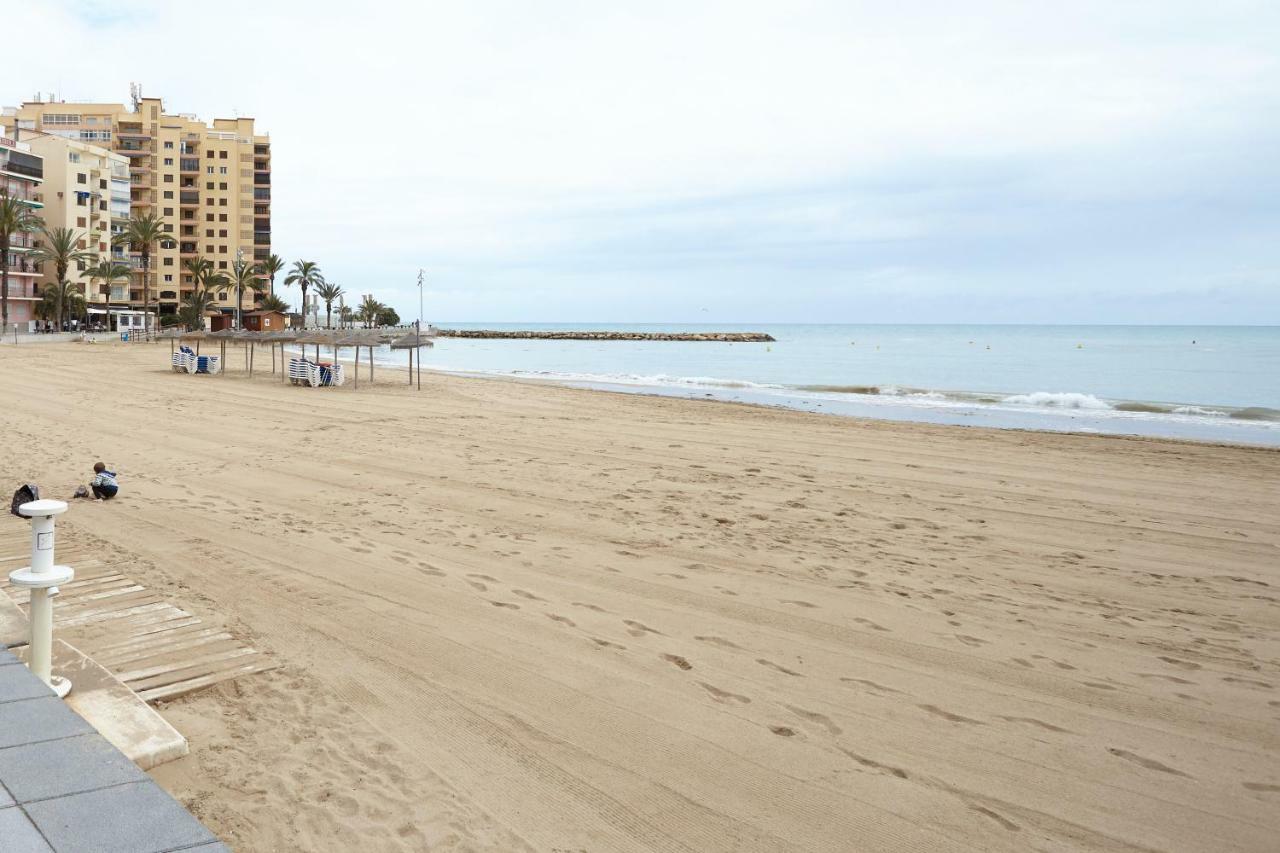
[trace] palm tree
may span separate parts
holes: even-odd
[[[262,310],[279,312],[280,313],[288,313],[289,309],[289,305],[282,299],[274,294],[269,294],[263,297],[260,304]]]
[[[214,270],[211,262],[198,257],[188,261],[186,265],[193,274],[195,286],[179,313],[185,325],[191,329],[201,328],[206,313],[216,308],[217,304],[216,295],[234,287],[232,280],[225,274]]]
[[[29,252],[29,258],[33,261],[52,264],[55,269],[55,294],[57,301],[55,330],[61,331],[63,327],[64,309],[68,293],[73,292],[73,284],[67,281],[67,275],[72,263],[86,263],[97,259],[97,254],[80,248],[83,233],[66,227],[49,228],[47,224],[42,224],[40,228],[43,244]]]
[[[269,285],[266,291],[270,294],[274,294],[274,283],[276,275],[283,271],[286,263],[279,256],[271,254],[257,265],[257,270],[259,275],[268,277]]]
[[[332,328],[332,303],[346,293],[338,284],[324,281],[317,286],[316,293],[324,302],[326,307],[326,328]]]
[[[27,202],[9,195],[7,186],[0,190],[0,334],[8,329],[9,307],[9,257],[12,236],[36,230],[39,226],[39,221],[32,212]]]
[[[237,258],[232,267],[232,275],[228,278],[235,292],[236,328],[241,328],[241,303],[245,288],[258,292],[262,287],[259,277],[260,272],[258,267],[241,258]]]
[[[358,316],[364,323],[366,328],[371,328],[376,325],[377,319],[384,306],[371,295],[366,293],[361,302],[358,311]]]
[[[340,325],[345,325],[350,328],[356,314],[350,306],[342,305],[339,312]]]
[[[107,332],[111,331],[110,323],[111,289],[115,282],[128,279],[131,273],[130,267],[115,261],[104,259],[88,270],[91,284],[102,282],[105,286],[106,292],[105,309]]]
[[[306,311],[306,297],[308,288],[323,283],[324,279],[317,264],[309,261],[298,260],[294,262],[293,268],[284,280],[286,286],[298,284],[301,291],[301,312],[303,316],[303,325],[305,329]]]
[[[150,302],[150,263],[152,246],[158,244],[172,243],[173,239],[165,229],[163,219],[154,212],[131,217],[123,231],[113,237],[113,243],[132,246],[140,251],[143,269],[144,315],[144,324],[149,332],[151,327]]]

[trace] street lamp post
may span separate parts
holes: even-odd
[[[418,278],[418,284],[420,296],[420,307],[415,336],[416,354],[418,359],[417,382],[417,389],[421,391],[420,376],[421,342],[421,328],[423,317],[424,272],[420,267]]]
[[[242,311],[241,306],[242,294],[238,286],[237,288],[237,299],[235,307],[235,328],[238,330],[242,328]],[[237,280],[241,280],[243,275],[243,247],[238,247],[236,253],[236,270]]]

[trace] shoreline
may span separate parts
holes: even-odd
[[[672,398],[424,371],[422,392],[407,389],[402,367],[360,390],[294,388],[261,371],[205,377],[171,373],[162,347],[69,345],[10,352],[0,370],[0,426],[17,438],[0,446],[0,468],[54,498],[71,489],[99,457],[119,470],[122,496],[107,503],[75,502],[64,523],[103,549],[123,549],[132,578],[207,615],[282,663],[281,675],[248,676],[160,708],[190,740],[193,754],[152,774],[237,850],[340,845],[390,850],[479,849],[735,850],[902,849],[1024,850],[1028,839],[1064,849],[1264,849],[1280,830],[1276,801],[1277,613],[1280,456],[1266,448],[1144,438],[1084,443],[1081,434],[947,427]]]

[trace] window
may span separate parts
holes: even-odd
[[[220,182],[219,184],[219,188],[221,191],[225,191],[229,188],[226,182]]]
[[[87,178],[85,173],[77,173],[77,183],[82,184],[87,184]]]
[[[165,207],[163,210],[163,215],[168,216],[173,216],[173,208]]]
[[[81,250],[85,250],[87,248],[85,240],[82,239],[77,241],[77,248]]]
[[[173,175],[168,173],[163,175],[163,182],[169,183],[173,183]]]
[[[173,266],[173,257],[163,257],[163,266]]]
[[[90,116],[85,118],[85,123],[89,125],[96,125],[98,121],[97,117]]]
[[[100,179],[99,182],[100,189],[104,189],[104,190],[108,188],[108,182],[104,179]]]
[[[172,223],[162,223],[162,230],[168,232],[172,232],[173,228]]]
[[[219,253],[224,254],[226,254],[228,250],[226,245],[222,245],[220,246],[219,247]]]
[[[214,190],[214,182],[207,182],[206,185],[206,189],[210,191]]]
[[[162,143],[165,150],[172,150],[174,147],[174,143],[171,141],[166,141]]]
[[[93,141],[102,140],[109,140],[111,135],[109,130],[81,130],[78,137],[82,140],[89,140]]]
[[[77,227],[86,227],[86,221],[85,217],[77,217]]]
[[[206,151],[206,155],[208,159],[210,159],[214,158],[215,154],[215,152],[211,149],[210,149]]]
[[[206,198],[206,206],[213,206],[215,201],[211,198]]]
[[[228,221],[228,217],[226,213],[222,214],[219,214],[219,221],[225,222]]]
[[[172,274],[164,274],[164,276],[163,280],[166,282],[172,282],[173,278],[172,279]]]
[[[206,229],[206,236],[210,238],[214,237],[214,230],[212,229]]]
[[[219,152],[220,159],[227,159],[227,150],[223,150]]]
[[[223,302],[227,301],[227,293],[224,291],[218,293],[218,299]]]
[[[218,262],[219,269],[227,269],[229,264],[224,260]]]
[[[50,125],[67,125],[80,123],[80,114],[67,114],[47,113],[42,116],[43,124]]]
[[[206,245],[206,254],[212,254],[214,253],[214,249],[213,245]]]
[[[86,206],[86,198],[87,194],[77,193],[77,206]]]
[[[214,174],[214,168],[213,166],[210,166],[206,167],[207,174],[211,174],[210,175]]]
[[[210,222],[214,221],[214,214],[212,213],[207,213],[206,216],[206,221]]]
[[[225,166],[220,166],[219,169],[219,173],[223,175],[227,175],[227,167]]]
[[[69,161],[73,163],[80,163],[80,156],[78,152],[69,152]]]
[[[219,202],[219,206],[223,206],[223,207],[227,206],[227,200],[226,198],[222,198],[218,200]]]
[[[226,238],[228,233],[226,229],[220,229],[219,232],[219,237]],[[224,249],[225,251],[225,246]]]
[[[163,164],[166,166],[174,166],[174,159],[171,157],[165,157],[163,160]]]

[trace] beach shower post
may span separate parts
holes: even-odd
[[[72,581],[75,572],[69,567],[54,564],[54,516],[65,512],[68,506],[65,502],[53,500],[37,500],[20,505],[18,510],[21,515],[31,519],[32,530],[31,565],[11,572],[9,578],[12,584],[30,589],[29,622],[30,626],[29,669],[60,697],[65,697],[71,690],[71,681],[51,674],[52,642],[52,597],[58,593],[57,585]]]

